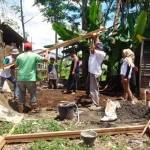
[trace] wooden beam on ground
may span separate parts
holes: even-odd
[[[84,131],[82,130],[78,130],[76,131],[63,131],[53,132],[37,133],[23,134],[13,135],[9,135],[5,136],[6,143],[18,143],[33,142],[39,140],[51,140],[55,138],[79,138],[80,136],[81,131]],[[106,128],[92,129],[93,130],[97,132],[98,136],[107,135],[125,134],[140,133],[142,133],[143,129],[144,129],[145,125],[138,125],[136,126],[119,127],[110,128]]]
[[[0,136],[0,150],[5,146],[6,142],[5,138]]]
[[[149,127],[150,123],[150,119],[144,128],[144,130],[142,132],[141,136],[143,136]]]

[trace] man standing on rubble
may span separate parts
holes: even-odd
[[[17,78],[17,83],[19,91],[18,112],[23,113],[24,109],[25,99],[26,91],[27,89],[30,95],[30,100],[31,110],[32,112],[36,112],[39,110],[37,102],[36,93],[36,71],[37,63],[44,61],[47,61],[47,59],[37,54],[32,52],[32,47],[31,43],[27,43],[29,42],[25,43],[24,44],[24,53],[20,54],[17,58],[16,61],[16,66],[18,67]]]
[[[91,107],[91,109],[97,109],[99,106],[99,79],[102,72],[101,65],[106,55],[106,54],[103,50],[103,46],[101,42],[99,41],[95,43],[93,41],[92,46],[91,44],[89,51],[90,49],[90,54],[88,64],[88,69],[90,81],[90,96],[92,100],[93,104]]]

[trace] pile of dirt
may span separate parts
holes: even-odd
[[[148,107],[144,105],[140,102],[138,102],[138,103],[134,105],[129,101],[120,101],[121,106],[122,107],[117,110],[118,119],[122,121],[127,120],[132,120],[130,121],[137,120],[138,120],[146,118],[146,114],[148,111]]]
[[[85,92],[83,91],[79,91],[75,94],[74,95],[70,94],[63,94],[63,92],[59,89],[41,89],[43,90],[38,90],[37,92],[37,96],[39,103],[40,107],[55,107],[62,101],[76,101],[76,99],[82,95],[84,95]]]

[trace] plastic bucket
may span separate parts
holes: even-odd
[[[81,137],[86,145],[91,146],[95,145],[94,144],[95,139],[97,138],[97,133],[94,131],[90,130],[86,130],[81,132]]]
[[[59,117],[61,120],[67,119],[70,120],[74,118],[76,109],[75,103],[62,103],[58,105]]]

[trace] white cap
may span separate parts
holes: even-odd
[[[13,49],[11,52],[12,55],[16,55],[19,54],[19,50],[17,49]]]

